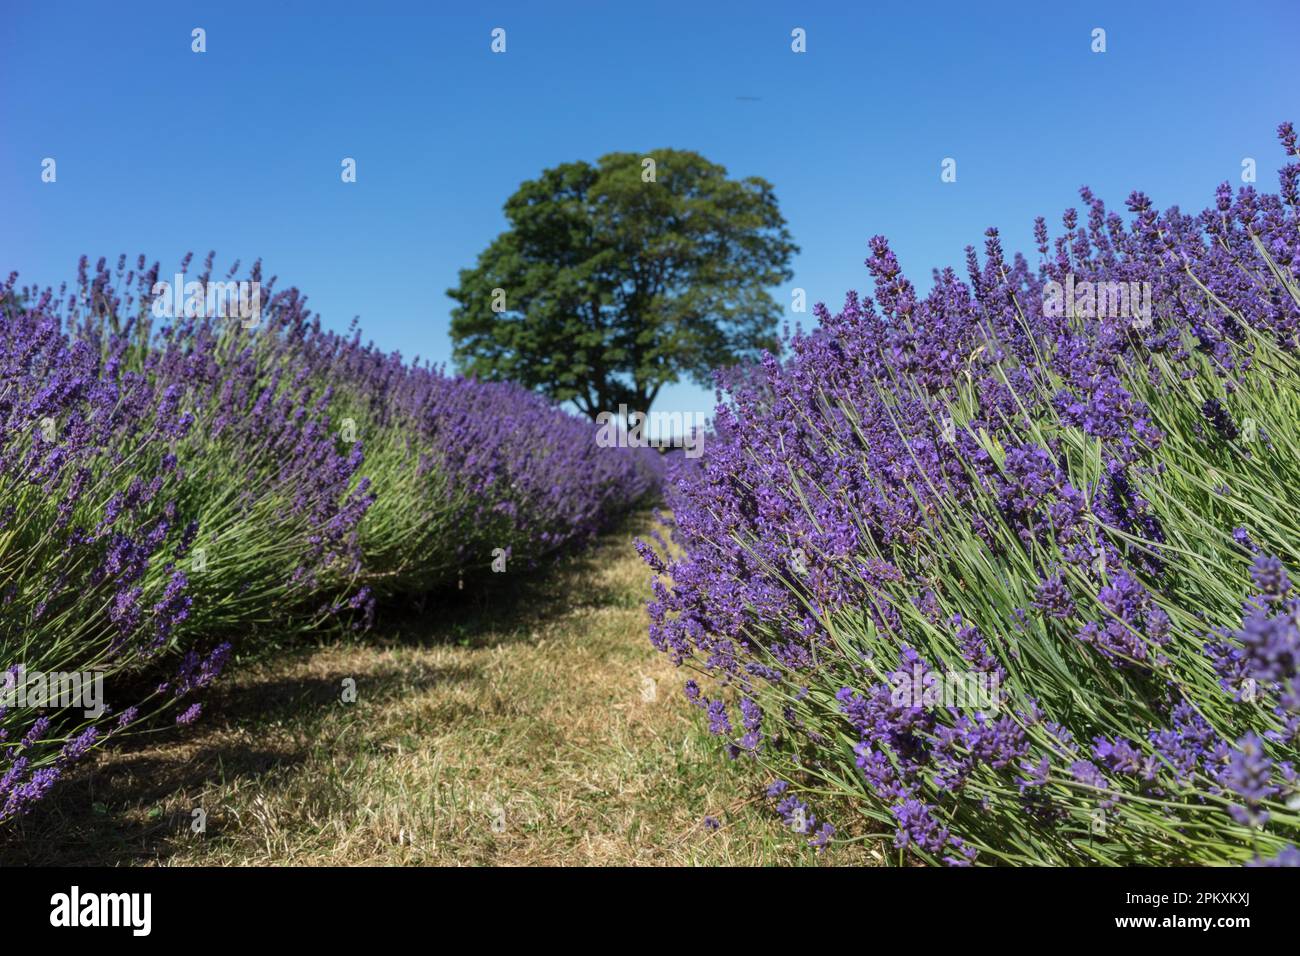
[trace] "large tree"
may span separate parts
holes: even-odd
[[[460,285],[447,293],[456,301],[451,326],[455,360],[462,371],[482,378],[514,380],[563,401],[571,400],[593,418],[602,410],[616,411],[620,403],[647,412],[663,386],[686,378],[708,386],[710,371],[773,348],[780,309],[767,289],[792,277],[788,262],[796,252],[769,183],[757,177],[729,179],[725,168],[689,151],[658,150],[645,154],[613,153],[592,165],[582,161],[560,165],[523,184],[504,205],[509,227],[480,254],[476,267],[460,271]]]

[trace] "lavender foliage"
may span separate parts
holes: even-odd
[[[703,460],[677,462],[668,477],[671,543],[641,551],[659,575],[649,607],[652,644],[694,673],[687,689],[738,756],[751,752],[790,783],[840,794],[840,812],[867,829],[885,828],[903,852],[933,863],[1217,863],[1275,856],[1297,841],[1300,604],[1289,582],[1300,562],[1294,490],[1300,483],[1300,228],[1294,131],[1285,123],[1278,133],[1289,154],[1278,195],[1220,186],[1213,208],[1192,216],[1133,192],[1121,217],[1085,188],[1054,240],[1042,218],[1035,223],[1037,262],[1004,253],[997,230],[987,231],[982,256],[968,247],[965,276],[944,268],[922,296],[882,236],[869,242],[874,298],[849,294],[839,314],[817,307],[818,328],[788,337],[788,357],[718,375],[720,402]]]

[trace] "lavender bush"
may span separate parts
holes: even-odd
[[[190,539],[178,506],[184,478],[174,449],[189,436],[194,418],[181,407],[177,390],[127,369],[118,354],[101,352],[90,341],[68,337],[52,313],[52,295],[24,292],[22,304],[12,276],[0,292],[0,583],[0,637],[7,697],[15,697],[27,673],[118,673],[163,651],[190,615],[189,578],[180,566]],[[141,719],[141,707],[167,704],[167,688],[119,711],[88,714],[86,708],[23,708],[16,699],[0,705],[0,820],[21,812],[48,790],[64,769],[88,749]],[[214,671],[226,652],[218,649],[207,666]]]
[[[931,292],[921,298],[882,237],[870,241],[874,302],[850,293],[839,315],[818,307],[819,328],[790,339],[791,357],[719,378],[728,394],[701,462],[677,461],[669,480],[673,542],[639,546],[659,575],[650,609],[653,644],[694,673],[685,690],[737,757],[758,761],[778,778],[769,795],[778,810],[820,848],[836,834],[811,811],[839,809],[841,834],[892,829],[897,862],[1060,864],[1218,863],[1291,858],[1300,828],[1297,732],[1300,728],[1300,593],[1290,580],[1300,565],[1300,233],[1296,133],[1288,123],[1278,130],[1288,156],[1278,196],[1220,186],[1214,207],[1198,215],[1157,211],[1143,193],[1129,196],[1127,220],[1082,189],[1083,213],[1069,209],[1054,240],[1042,218],[1035,225],[1038,265],[1004,255],[996,230],[987,232],[983,261],[968,248],[965,280],[950,268],[935,274]]]
[[[363,624],[379,594],[395,596],[439,588],[489,568],[495,554],[528,565],[566,545],[583,541],[655,486],[654,462],[616,449],[597,449],[593,427],[519,388],[458,379],[322,329],[296,289],[277,291],[256,264],[243,279],[261,288],[261,314],[251,324],[203,314],[157,316],[154,291],[160,268],[121,258],[113,268],[83,260],[75,287],[57,291],[18,287],[15,274],[0,288],[0,662],[15,679],[25,673],[95,673],[105,678],[109,707],[90,715],[81,706],[0,706],[0,822],[26,810],[87,750],[170,707],[183,724],[199,714],[191,693],[214,680],[231,654],[235,634],[249,653],[336,619]],[[206,288],[213,279],[211,254],[195,279]]]
[[[497,554],[510,566],[532,567],[546,553],[583,542],[658,485],[659,456],[599,447],[590,421],[559,412],[551,402],[519,386],[454,377],[427,363],[405,363],[399,353],[386,354],[361,341],[359,331],[346,336],[324,331],[311,315],[297,310],[274,317],[267,337],[284,339],[308,357],[320,380],[333,383],[336,418],[365,445],[366,472],[373,480],[374,501],[360,527],[360,581],[373,593],[416,593],[471,574],[488,572]]]

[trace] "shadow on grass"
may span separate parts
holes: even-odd
[[[627,544],[633,537],[647,533],[652,524],[646,511],[626,515],[583,550],[545,558],[536,569],[521,572],[512,568],[505,574],[484,573],[465,580],[463,589],[451,589],[385,605],[378,608],[375,632],[384,635],[383,643],[423,646],[446,643],[468,646],[494,646],[519,640],[530,640],[536,629],[547,621],[574,610],[619,605],[632,606],[641,602],[635,598],[624,599],[590,583],[611,549]]]
[[[269,668],[215,685],[204,701],[205,715],[191,727],[166,727],[125,739],[108,751],[97,753],[61,782],[28,816],[13,821],[0,844],[0,865],[112,865],[164,861],[182,846],[192,821],[192,812],[206,788],[232,780],[268,793],[283,785],[321,741],[317,732],[323,716],[338,706],[343,679],[355,676],[346,666],[320,667],[312,664],[309,650],[299,652],[313,673],[299,677],[276,676]],[[415,675],[394,667],[365,674],[366,699],[378,704],[398,694],[473,679],[477,671],[471,667],[425,668]],[[215,812],[207,822],[206,839],[218,839],[229,821]]]
[[[318,747],[321,720],[338,702],[343,679],[355,676],[343,663],[330,664],[319,647],[290,646],[215,684],[203,699],[204,715],[191,727],[167,726],[123,740],[105,752],[95,753],[66,777],[27,816],[11,822],[0,835],[0,865],[110,866],[165,861],[189,840],[192,810],[205,788],[231,780],[270,793],[287,784],[290,773]],[[634,513],[623,519],[582,552],[549,559],[529,573],[486,574],[464,582],[465,587],[380,606],[373,630],[349,639],[372,647],[412,647],[451,644],[474,648],[532,641],[546,621],[577,609],[624,603],[622,598],[590,583],[606,553],[648,528],[647,515]],[[473,680],[480,673],[475,665],[409,670],[395,665],[365,674],[366,699],[377,703],[432,686]],[[208,819],[205,839],[220,839],[222,829],[236,823],[215,813]]]

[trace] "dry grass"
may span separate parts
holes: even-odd
[[[819,857],[760,804],[760,778],[729,764],[680,694],[681,675],[647,644],[643,607],[650,576],[629,545],[649,524],[642,515],[587,553],[540,577],[511,573],[489,593],[467,594],[460,607],[381,623],[380,639],[293,650],[268,663],[237,669],[210,697],[198,724],[101,755],[77,777],[66,782],[0,846],[0,862],[63,864],[297,865],[476,864],[527,865],[696,864],[803,864],[859,862],[863,851],[841,848]],[[339,700],[347,677],[356,681],[356,703]],[[192,833],[193,810],[206,812],[206,833]],[[723,822],[715,832],[703,827],[706,814]]]

